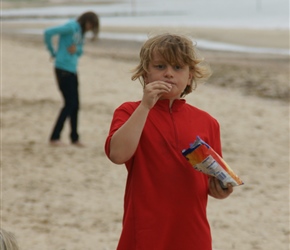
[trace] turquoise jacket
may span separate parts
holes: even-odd
[[[55,58],[55,66],[56,68],[65,70],[73,73],[77,73],[78,58],[82,55],[83,51],[83,43],[84,43],[80,24],[76,20],[72,20],[67,23],[63,25],[49,28],[44,31],[44,41],[48,50],[53,58]],[[77,50],[75,54],[70,54],[67,49],[67,48],[75,43]],[[57,35],[58,37],[58,45],[54,46],[53,40],[52,38]]]

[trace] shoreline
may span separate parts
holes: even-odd
[[[185,34],[198,40],[206,40],[210,42],[223,43],[235,46],[240,46],[256,48],[268,48],[288,51],[289,55],[289,30],[281,29],[264,29],[246,28],[208,27],[192,26],[188,27],[184,26],[177,27],[171,26],[138,26],[140,27],[118,25],[102,24],[102,19],[101,21],[100,34],[105,33],[117,34],[121,35],[124,34],[133,36],[138,34],[145,35],[168,32]],[[66,21],[66,19],[54,22],[47,20],[43,22],[37,22],[36,18],[34,22],[26,21],[21,22],[5,21],[2,22],[2,33],[12,33],[10,32],[18,33],[27,31],[27,33],[36,33],[30,35],[40,34],[40,31],[48,27],[60,24]]]
[[[265,47],[259,46],[257,47],[238,44],[232,44],[227,42],[217,41],[202,39],[196,39],[196,34],[195,36],[187,34],[185,31],[181,33],[188,35],[192,38],[194,43],[196,43],[199,49],[215,51],[226,52],[252,53],[255,54],[266,54],[273,55],[290,56],[290,49],[279,48],[279,45],[274,48],[272,47]],[[134,33],[136,32],[131,33],[127,32],[128,33],[118,32],[106,32],[102,31],[99,35],[99,39],[109,41],[113,40],[114,41],[131,43],[132,42],[142,43],[150,36],[154,33],[160,33],[160,31],[156,32],[144,33]],[[34,35],[42,35],[44,29],[18,29],[13,32],[17,34]]]

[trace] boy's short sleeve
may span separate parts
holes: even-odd
[[[118,107],[114,112],[110,128],[108,135],[106,139],[105,146],[105,152],[108,157],[110,153],[110,142],[113,135],[129,118],[134,111],[136,109],[140,102],[127,102]]]

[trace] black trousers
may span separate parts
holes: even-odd
[[[77,132],[78,115],[79,105],[78,83],[78,79],[77,74],[72,73],[67,71],[55,68],[55,73],[59,89],[61,91],[64,101],[64,105],[61,109],[59,115],[57,119],[51,135],[50,140],[59,140],[65,122],[68,117],[70,120],[70,126],[71,130],[70,137],[71,142],[73,143],[79,140],[79,136]]]

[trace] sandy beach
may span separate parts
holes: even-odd
[[[1,227],[15,234],[21,250],[115,250],[122,226],[123,198],[126,176],[126,167],[112,164],[105,155],[103,148],[114,109],[124,101],[140,99],[142,92],[141,84],[130,80],[130,71],[137,63],[140,44],[136,42],[130,43],[100,40],[92,44],[88,42],[79,66],[81,108],[79,122],[81,140],[86,144],[86,148],[77,148],[70,145],[60,148],[53,148],[48,145],[48,139],[58,111],[62,104],[53,73],[53,65],[42,42],[42,37],[14,34],[4,31],[1,37],[1,215]],[[212,231],[214,250],[289,250],[289,56],[233,53],[217,51],[201,51],[213,69],[213,74],[208,82],[186,97],[189,103],[207,111],[220,121],[224,158],[246,184],[235,188],[234,193],[227,199],[219,201],[209,197],[208,216]],[[267,42],[266,47],[288,48],[283,39],[285,32],[261,31],[251,40],[258,44]],[[214,32],[198,29],[192,33],[208,39],[215,39],[214,34],[221,34],[227,31]],[[239,43],[249,45],[249,34],[245,31],[239,31]],[[62,133],[62,140],[68,144],[68,125]],[[3,24],[3,30],[9,31],[11,27]],[[115,31],[114,27],[105,27],[104,30]]]

